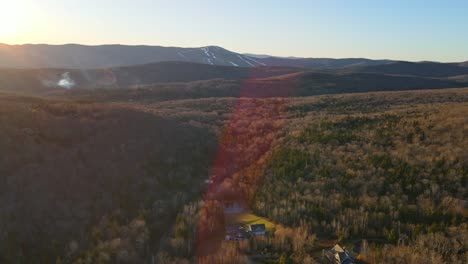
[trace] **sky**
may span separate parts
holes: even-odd
[[[93,45],[105,44],[153,45],[187,47],[197,47],[215,45],[241,53],[267,54],[281,56],[343,58],[345,57],[364,57],[374,59],[392,59],[416,61],[426,60],[447,62],[468,60],[468,0],[462,0],[325,0],[183,0],[92,0],[0,0],[0,43],[14,44],[37,43],[57,44],[74,43]]]

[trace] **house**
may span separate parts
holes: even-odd
[[[227,226],[226,228],[226,232],[225,239],[228,240],[240,240],[248,238],[248,233],[246,232],[244,227],[240,225],[237,225],[233,226]]]
[[[247,231],[250,233],[254,235],[265,235],[266,233],[266,228],[265,224],[255,224],[251,225],[248,225],[248,227]]]
[[[338,244],[336,244],[330,251],[331,254],[333,254],[334,258],[336,264],[353,264],[354,262],[354,258],[352,254],[344,247],[342,247]]]

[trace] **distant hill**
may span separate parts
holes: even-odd
[[[468,83],[468,74],[463,75],[453,76],[448,78],[449,80],[456,81],[464,83]]]
[[[229,80],[217,79],[180,83],[164,83],[148,85],[144,85],[131,89],[73,89],[69,90],[55,89],[55,95],[79,99],[120,102],[154,102],[170,100],[227,97],[269,98],[274,97],[300,97],[331,94],[358,93],[381,91],[395,91],[468,87],[468,82],[461,80],[454,80],[407,76],[399,76],[368,73],[355,73],[343,74],[316,72],[301,72],[267,78],[238,80]]]
[[[80,69],[114,67],[170,61],[181,61],[214,65],[247,67],[266,66],[277,66],[298,67],[316,69],[333,69],[356,66],[364,66],[384,64],[390,62],[386,60],[352,59],[303,58],[292,58],[273,57],[266,55],[248,55],[236,53],[217,46],[211,46],[196,48],[164,47],[160,46],[140,46],[110,45],[90,46],[73,44],[59,45],[34,44],[18,45],[12,45],[0,44],[0,67],[9,68],[69,68]]]
[[[188,82],[200,80],[219,79],[234,80],[264,78],[298,72],[302,71],[302,69],[287,67],[248,67],[220,66],[182,62],[162,62],[150,64],[100,69],[5,69],[0,69],[0,90],[21,91],[31,92],[49,88],[93,88],[126,88],[131,86],[173,82]],[[70,82],[70,86],[59,84],[65,80]]]
[[[138,46],[112,45],[90,46],[73,44],[59,45],[44,45],[46,44],[34,45],[30,44],[24,45],[12,45],[0,44],[0,67],[13,68],[97,68],[123,66],[152,63],[166,61],[180,61],[218,65],[247,67],[262,66],[264,65],[255,59],[244,55],[229,51],[220,47],[214,46],[210,46],[198,48],[187,48],[152,46]]]
[[[152,64],[114,68],[110,69],[117,79],[118,86],[141,85],[158,83],[177,82],[187,82],[199,80],[220,79],[235,80],[265,78],[304,71],[303,69],[288,67],[270,67],[264,66],[251,68],[247,67],[220,66],[181,62],[164,62]]]
[[[313,69],[338,69],[350,67],[361,66],[369,66],[387,64],[393,62],[389,60],[373,60],[361,58],[346,58],[342,59],[320,58],[292,58],[270,57],[265,58],[258,58],[258,61],[267,65],[272,66],[285,66],[306,68]]]
[[[185,62],[162,62],[151,64],[95,69],[0,69],[0,90],[28,94],[41,94],[58,93],[62,90],[70,89],[74,90],[102,88],[116,90],[122,90],[121,95],[124,99],[128,88],[143,88],[147,100],[162,99],[214,97],[227,96],[267,97],[282,96],[308,96],[312,95],[361,92],[453,88],[468,86],[466,74],[454,75],[447,79],[446,75],[463,72],[468,72],[468,67],[449,64],[427,63],[408,64],[407,68],[397,66],[407,64],[401,63],[363,67],[358,67],[320,71],[289,67],[273,67],[267,66],[253,67],[220,66]],[[431,67],[440,67],[440,72]],[[430,74],[436,74],[436,78]]]
[[[295,96],[307,96],[329,94],[354,93],[359,93],[377,91],[397,91],[410,90],[433,89],[447,88],[466,87],[467,83],[462,80],[453,80],[430,78],[414,76],[401,76],[371,73],[334,73],[310,71],[306,72],[294,73],[281,76],[276,76],[268,78],[249,81],[250,88],[242,94],[247,94],[253,97]]]
[[[448,63],[426,62],[417,62],[419,63],[411,62],[400,61],[391,63],[379,65],[358,67],[347,69],[344,71],[358,72],[377,73],[384,74],[405,75],[409,75],[425,77],[447,77],[468,74],[468,67],[466,67],[467,63]]]

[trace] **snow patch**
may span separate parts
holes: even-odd
[[[267,65],[264,63],[259,62],[256,60],[248,56],[244,57],[260,65],[265,66]]]
[[[183,58],[186,59],[188,58],[180,52],[178,52],[178,55]]]
[[[239,65],[236,64],[230,61],[227,61],[234,66],[238,67]]]
[[[216,59],[216,57],[211,53],[210,52],[208,49],[208,48],[205,47],[200,49],[203,50],[207,58],[204,58],[204,60],[206,60],[209,64],[214,65],[213,60],[212,62],[212,58]]]
[[[207,49],[208,48],[201,48],[204,52],[207,57],[211,57]]]
[[[212,62],[211,58],[204,58],[203,60],[207,63],[213,65],[214,65],[213,60]]]
[[[211,53],[211,54],[214,59],[218,59],[217,58],[214,53]]]
[[[253,67],[255,67],[255,65],[254,65],[250,62],[245,59],[240,55],[237,55],[240,59],[248,64]]]

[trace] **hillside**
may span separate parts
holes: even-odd
[[[273,90],[287,89],[292,96],[306,96],[326,94],[349,93],[356,93],[376,91],[414,90],[425,89],[452,88],[466,86],[466,84],[460,83],[456,83],[450,80],[445,80],[412,76],[399,76],[386,74],[360,73],[306,72],[277,76],[260,80],[251,81],[261,87],[278,87]]]
[[[139,86],[129,90],[123,89],[106,90],[102,89],[90,90],[73,89],[65,91],[61,90],[54,94],[61,97],[68,97],[101,101],[120,101],[149,102],[182,99],[221,97],[251,97],[256,98],[308,96],[330,94],[353,93],[361,93],[375,91],[393,91],[466,87],[467,83],[462,79],[449,80],[407,76],[398,76],[364,73],[337,74],[318,72],[300,72],[267,78],[236,80],[224,80],[220,79],[182,83],[169,83]]]
[[[111,238],[113,233],[92,233],[93,226],[112,225],[113,231],[119,226],[127,228],[127,235],[121,239],[126,243],[132,243],[136,240],[143,244],[156,243],[181,206],[197,195],[205,178],[216,143],[211,131],[133,109],[109,105],[80,103],[24,97],[0,94],[0,217],[0,263],[54,263],[59,255],[74,259],[83,250],[94,245],[92,238],[99,236],[101,242]],[[134,245],[125,248],[133,261],[140,262],[139,257],[144,250]],[[157,218],[153,225],[139,220],[143,216]]]
[[[65,89],[123,88],[160,83],[179,82],[188,82],[192,81],[216,79],[235,80],[263,78],[302,71],[302,69],[286,67],[260,67],[250,68],[246,67],[218,66],[203,64],[184,62],[163,62],[157,63],[124,67],[95,69],[83,69],[79,70],[73,69],[0,69],[0,90],[40,94],[44,92],[66,88]],[[70,87],[59,84],[64,78],[70,83]]]
[[[468,74],[468,67],[463,66],[463,64],[451,63],[423,62],[408,62],[400,61],[382,65],[369,66],[361,67],[357,67],[349,69],[348,71],[355,72],[377,73],[382,74],[403,75],[407,75],[425,77],[447,77],[459,75]]]
[[[139,85],[145,85],[158,83],[181,82],[187,82],[199,80],[221,79],[230,80],[236,80],[264,78],[298,72],[304,69],[288,67],[268,67],[264,66],[251,68],[247,67],[219,66],[181,62],[165,62],[161,63],[115,68],[105,70],[112,73],[115,77],[116,86],[121,87],[125,87]]]
[[[340,70],[323,72],[317,71],[307,71],[301,68],[281,67],[245,67],[221,66],[183,62],[162,62],[158,63],[112,68],[75,70],[71,69],[0,69],[0,91],[7,91],[25,94],[42,95],[80,95],[90,97],[114,97],[119,94],[126,99],[133,99],[136,95],[139,99],[152,100],[162,100],[184,98],[239,96],[255,97],[294,96],[305,96],[329,94],[377,91],[432,89],[462,87],[467,85],[466,79],[460,77],[440,78],[433,78],[405,75],[397,75],[361,72],[353,70],[345,72]],[[132,90],[129,94],[128,89]]]
[[[166,101],[143,104],[124,100],[120,103],[76,102],[72,100],[43,99],[0,94],[0,155],[7,158],[0,160],[0,209],[0,263],[53,262],[59,258],[67,263],[86,258],[96,261],[134,263],[156,258],[159,263],[193,262],[200,253],[210,260],[230,253],[233,259],[262,252],[276,261],[283,254],[294,263],[303,263],[304,259],[321,259],[310,252],[320,251],[320,241],[334,239],[350,244],[367,239],[379,239],[386,247],[376,244],[362,252],[363,257],[388,263],[401,252],[401,258],[422,257],[429,250],[438,263],[460,263],[466,243],[460,240],[466,230],[466,210],[462,202],[466,198],[466,139],[463,128],[466,124],[468,88],[455,89],[372,93],[282,98],[210,98]],[[240,242],[240,247],[232,248],[234,244],[221,242],[218,231],[224,228],[218,218],[219,204],[213,197],[234,196],[244,198],[258,217],[267,217],[271,223],[279,224],[272,239]],[[210,174],[215,183],[203,192],[203,182]],[[408,248],[398,248],[397,240],[406,235]],[[435,239],[445,246],[433,249]],[[203,229],[210,222],[216,229]],[[224,168],[222,173],[212,174],[217,168]]]
[[[321,58],[285,58],[275,57],[269,56],[271,57],[266,57],[258,58],[258,61],[270,66],[285,66],[324,70],[325,69],[338,69],[359,66],[366,66],[383,65],[393,62],[390,60],[373,60],[361,58],[345,58],[341,59]]]
[[[468,82],[468,74],[464,74],[466,75],[453,76],[448,78],[450,80],[457,81],[463,83],[464,83]]]
[[[256,256],[265,261],[288,261],[292,263],[326,263],[321,252],[330,242],[337,241],[359,254],[359,259],[365,263],[400,263],[405,262],[424,263],[428,258],[435,263],[464,263],[466,256],[466,227],[467,213],[465,204],[468,172],[466,154],[467,142],[464,129],[468,107],[468,88],[444,90],[370,93],[285,99],[208,99],[172,101],[146,107],[146,110],[170,115],[184,122],[197,122],[204,127],[225,116],[221,137],[223,141],[215,165],[219,165],[228,171],[213,178],[218,183],[208,191],[206,196],[236,196],[249,201],[250,209],[257,215],[277,224],[274,236],[267,239],[261,237],[236,243],[224,242],[204,259],[215,261],[228,253],[231,259],[240,261],[246,256]],[[216,204],[208,200],[209,205],[190,204],[179,215],[165,252],[158,260],[162,262],[183,263],[193,261],[199,252],[193,249],[192,243],[207,245],[218,243],[214,238],[196,237],[197,224],[206,222],[205,213],[216,211]],[[200,211],[200,220],[193,220],[193,211]],[[212,216],[212,222],[221,225],[217,216]],[[187,252],[183,257],[177,252]]]

